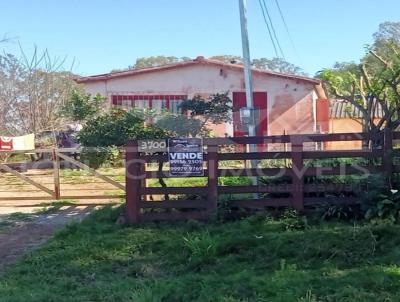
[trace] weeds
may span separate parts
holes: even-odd
[[[295,210],[294,209],[288,208],[283,213],[281,217],[281,219],[282,225],[285,230],[304,230],[308,225],[307,219],[306,217],[301,215]]]

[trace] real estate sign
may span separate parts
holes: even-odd
[[[170,169],[170,176],[174,177],[191,176],[204,176],[203,165],[203,142],[201,138],[173,138],[168,140],[168,154]]]

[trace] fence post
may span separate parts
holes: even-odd
[[[218,188],[218,145],[208,145],[207,153],[208,157],[207,163],[208,171],[208,184],[207,201],[208,205],[207,207],[209,216],[216,214],[217,210]]]
[[[52,154],[53,166],[54,186],[54,198],[57,200],[61,199],[60,198],[60,178],[59,174],[60,166],[60,161],[57,152],[58,151],[54,148],[53,147]]]
[[[292,151],[291,149],[292,169],[292,183],[293,189],[292,193],[293,200],[292,207],[301,212],[304,208],[304,173],[303,169],[304,167],[303,156],[302,151],[303,153],[303,141],[296,137],[295,137],[291,143]]]
[[[391,187],[391,182],[393,174],[393,134],[392,129],[386,128],[384,130],[383,151],[383,165],[386,176],[386,178],[390,187]]]
[[[142,169],[139,161],[138,142],[130,140],[126,147],[126,214],[127,223],[131,224],[138,223],[139,219],[139,210],[140,212],[139,203],[141,198],[140,191],[142,182],[140,178],[140,174]]]

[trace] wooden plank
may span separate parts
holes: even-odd
[[[384,171],[386,178],[388,187],[391,187],[392,183],[393,165],[393,134],[391,129],[387,128],[384,131],[384,143],[383,150],[384,152],[382,160],[383,161]]]
[[[194,200],[175,200],[153,201],[140,201],[139,203],[139,207],[142,208],[203,208],[203,209],[207,208],[207,201],[203,199],[197,200],[198,199]]]
[[[33,200],[31,201],[38,200],[54,200],[53,196],[24,196],[18,197],[14,196],[12,197],[0,197],[0,201],[26,201]],[[0,203],[0,207],[2,206]]]
[[[292,148],[291,156],[292,162],[292,179],[293,183],[292,190],[293,202],[293,206],[296,210],[301,211],[304,209],[303,197],[304,191],[304,175],[303,170],[304,166],[303,149],[303,144],[301,140],[293,141]]]
[[[66,155],[61,153],[57,150],[57,155],[61,158],[67,161],[84,170],[88,171],[92,174],[106,182],[113,185],[118,188],[124,191],[126,190],[125,186],[118,182],[108,177],[101,174],[95,170],[84,164]]]
[[[125,193],[124,195],[118,194],[114,195],[76,195],[78,196],[72,195],[68,196],[68,195],[63,196],[62,194],[61,199],[78,199],[76,200],[85,199],[118,199],[125,198]]]
[[[359,185],[351,184],[330,183],[326,184],[305,184],[304,187],[304,192],[307,193],[313,193],[313,192],[317,193],[330,192],[334,193],[341,192],[352,192],[356,193],[361,191],[362,190],[360,186]]]
[[[60,163],[59,158],[55,149],[54,148],[52,153],[53,163],[53,169],[54,187],[54,198],[57,200],[61,199],[60,198],[60,176],[59,172],[60,168]]]
[[[256,186],[219,186],[218,190],[220,194],[230,194],[251,193],[284,193],[291,192],[292,190],[292,185],[290,184],[282,184],[278,185]]]
[[[139,217],[139,221],[142,222],[167,221],[173,221],[196,220],[207,220],[208,218],[208,213],[205,211],[192,211],[190,212],[152,212],[141,214]]]
[[[341,141],[357,141],[370,139],[371,135],[368,133],[336,133],[334,134],[305,134],[285,135],[267,136],[245,137],[214,138],[205,138],[204,141],[205,145],[212,143],[212,144],[225,145],[232,145],[255,144],[264,144],[285,143],[289,143],[294,141],[309,142],[318,142]]]
[[[227,160],[250,160],[275,159],[290,158],[291,154],[290,152],[249,152],[247,153],[220,153],[219,155],[219,159],[220,161]]]
[[[17,170],[19,172],[26,172],[28,169],[28,164],[24,162],[19,162],[21,163],[4,163],[4,165],[5,165],[13,169],[13,170]]]
[[[126,147],[125,168],[126,169],[125,176],[126,183],[125,214],[128,223],[133,224],[139,222],[139,211],[140,213],[139,203],[141,200],[140,189],[142,186],[142,182],[139,176],[141,171],[143,171],[143,164],[139,161],[138,142],[136,141],[129,141]]]
[[[253,169],[237,168],[239,169],[231,168],[224,169],[218,169],[218,176],[221,177],[244,176],[261,176],[259,177],[266,176],[280,176],[291,175],[291,169],[285,168],[261,168]],[[146,179],[168,178],[172,178],[169,175],[169,171],[145,171]],[[208,177],[208,169],[204,169],[204,177]]]
[[[217,138],[204,138],[204,144],[207,145],[211,144],[224,145],[236,145],[257,144],[261,144],[284,143],[289,143],[290,141],[290,136],[257,136],[255,137],[239,137]]]
[[[272,199],[261,199],[253,200],[255,199],[245,200],[233,200],[228,202],[227,204],[231,207],[253,208],[277,207],[287,207],[292,205],[293,198],[274,198]]]
[[[47,153],[51,154],[53,152],[53,148],[36,148],[38,149],[26,150],[0,150],[0,153],[20,154],[30,154],[43,153]],[[82,149],[80,148],[58,148],[59,153],[60,152],[69,153],[80,153]]]
[[[371,165],[365,166],[360,166],[344,165],[337,167],[309,167],[305,170],[304,175],[307,176],[319,176],[342,175],[356,175],[371,174],[383,171],[383,166],[375,166]]]
[[[41,184],[31,179],[23,174],[18,172],[7,166],[3,164],[0,164],[0,169],[5,171],[19,178],[43,191],[52,196],[54,195],[54,192]]]
[[[317,198],[311,197],[313,198],[306,198],[308,197],[304,198],[304,202],[306,206],[328,205],[335,205],[344,204],[353,205],[360,204],[360,198],[352,197],[332,198],[333,197]]]
[[[208,149],[208,161],[207,159],[208,174],[207,195],[208,213],[211,215],[215,215],[217,211],[218,189],[218,146],[215,145],[211,146],[209,144]]]
[[[303,154],[303,158],[306,159],[315,159],[336,158],[351,158],[355,157],[366,158],[371,158],[382,157],[384,151],[380,150],[371,151],[355,150],[341,150],[339,151],[304,151]]]
[[[156,195],[175,194],[200,194],[204,195],[207,194],[207,188],[208,187],[205,186],[201,187],[151,187],[141,188],[139,193],[142,195]]]
[[[221,177],[226,176],[226,177],[233,176],[257,176],[261,177],[266,176],[272,176],[279,177],[284,176],[291,175],[291,169],[285,168],[268,168],[246,169],[242,168],[244,169],[219,169],[217,174]]]

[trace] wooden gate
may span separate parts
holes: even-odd
[[[2,151],[1,155],[30,154],[43,154],[48,160],[33,161],[18,163],[0,163],[0,169],[3,173],[0,174],[0,187],[5,187],[0,190],[0,201],[25,200],[48,200],[71,199],[107,199],[120,198],[124,197],[125,188],[124,181],[117,181],[110,176],[91,168],[86,164],[78,160],[72,155],[80,152],[80,150],[72,148],[65,148],[61,149],[38,149],[30,151]],[[75,168],[74,175],[60,175],[60,171],[64,172],[66,171],[63,167]],[[102,183],[109,185],[108,188],[102,189],[98,181],[93,182],[94,179],[100,179]],[[72,190],[76,194],[69,194]],[[81,185],[87,183],[87,187]]]

